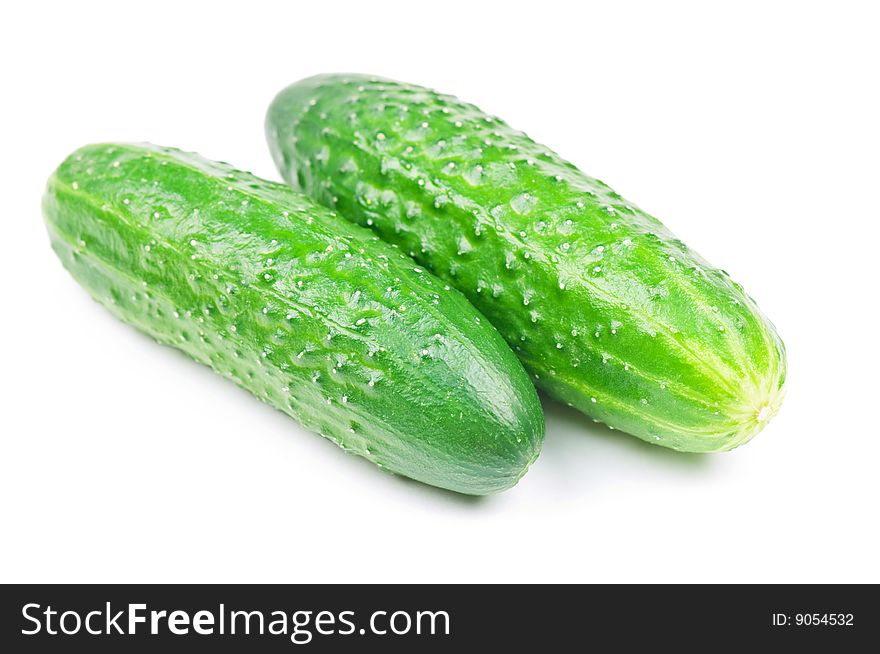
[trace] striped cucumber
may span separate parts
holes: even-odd
[[[357,223],[368,226],[464,293],[492,322],[521,357],[537,386],[600,421],[651,442],[684,451],[705,452],[732,449],[753,437],[776,412],[781,401],[786,369],[785,349],[773,327],[742,288],[679,241],[660,222],[546,148],[474,106],[418,86],[358,75],[324,75],[303,80],[280,92],[268,111],[267,135],[276,164],[288,182]]]
[[[521,365],[497,331],[457,292],[370,232],[344,220],[282,184],[264,181],[247,173],[176,150],[148,145],[89,145],[73,153],[50,178],[43,205],[52,245],[67,269],[93,297],[120,318],[163,343],[178,348],[343,447],[391,471],[433,485],[468,494],[489,494],[513,486],[539,453],[543,437],[543,417],[536,393]]]

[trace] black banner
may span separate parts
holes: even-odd
[[[333,651],[378,647],[391,651],[448,651],[454,646],[491,644],[492,649],[534,647],[541,651],[571,650],[614,643],[614,650],[647,642],[675,647],[677,651],[706,651],[718,645],[824,645],[843,652],[879,637],[880,605],[876,586],[810,585],[766,586],[744,585],[602,585],[594,586],[504,585],[500,586],[412,585],[14,585],[0,587],[0,652],[51,652],[58,651],[119,652],[134,647],[165,652],[234,652]]]

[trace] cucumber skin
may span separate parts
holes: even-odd
[[[421,87],[360,75],[323,75],[301,81],[282,91],[268,109],[266,135],[278,168],[288,183],[409,252],[417,261],[461,290],[493,323],[519,355],[536,384],[552,396],[611,426],[653,443],[684,451],[707,452],[731,449],[751,439],[776,412],[782,400],[786,368],[785,349],[774,328],[740,286],[680,242],[660,222],[540,144],[473,106]]]
[[[162,343],[176,347],[343,447],[390,471],[462,494],[488,494],[513,486],[538,455],[543,439],[543,415],[535,391],[521,365],[495,329],[459,294],[372,233],[346,221],[284,186],[181,151],[149,145],[89,145],[72,154],[50,178],[42,205],[53,247],[70,273],[101,305]]]

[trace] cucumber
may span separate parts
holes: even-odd
[[[181,350],[346,449],[392,472],[465,494],[490,494],[513,486],[539,454],[543,436],[543,415],[534,389],[520,363],[494,328],[455,290],[415,264],[407,255],[285,186],[178,150],[150,145],[103,144],[83,147],[62,163],[49,180],[43,207],[53,248],[74,278],[99,302],[117,316],[160,342]]]
[[[430,270],[462,291],[493,323],[519,355],[536,384],[552,396],[605,423],[653,443],[684,451],[706,452],[732,449],[753,437],[779,409],[787,367],[784,347],[774,328],[742,288],[679,241],[665,226],[603,183],[585,175],[555,153],[474,106],[418,86],[358,75],[324,75],[303,80],[280,92],[268,111],[266,132],[277,167],[290,184],[403,249]]]

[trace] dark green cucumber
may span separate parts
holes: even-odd
[[[281,92],[268,110],[267,135],[277,165],[288,182],[357,223],[368,226],[464,293],[493,323],[515,349],[540,388],[599,420],[651,442],[680,450],[701,452],[731,449],[753,437],[779,408],[786,371],[785,349],[776,332],[742,288],[675,238],[660,222],[546,148],[471,105],[421,87],[357,75],[326,75],[300,81]]]
[[[429,484],[468,494],[492,493],[512,487],[538,455],[543,437],[543,416],[535,392],[523,368],[496,330],[457,292],[370,232],[346,221],[281,184],[264,181],[240,170],[172,149],[148,145],[89,145],[73,153],[50,178],[43,205],[52,245],[71,275],[97,300],[117,316],[165,344],[176,347],[343,447],[389,470]]]

